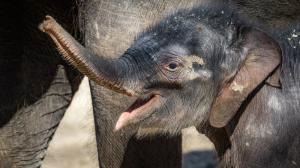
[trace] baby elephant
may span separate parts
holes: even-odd
[[[81,72],[100,85],[120,93],[136,97],[136,101],[121,114],[115,126],[115,130],[135,127],[138,131],[137,136],[145,136],[150,134],[165,133],[172,135],[180,132],[183,127],[196,126],[212,140],[218,152],[221,167],[279,167],[300,167],[300,137],[297,132],[300,127],[300,60],[299,39],[297,33],[299,26],[292,27],[285,30],[272,30],[272,33],[267,33],[253,23],[248,23],[249,19],[243,18],[227,7],[221,6],[200,6],[193,9],[179,11],[146,30],[137,37],[135,42],[124,54],[117,59],[111,60],[96,54],[83,47],[50,16],[40,25],[40,29],[48,34],[53,39],[64,59],[73,65]]]

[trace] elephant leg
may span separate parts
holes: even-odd
[[[0,167],[39,167],[46,151],[48,144],[58,125],[72,97],[71,87],[68,81],[63,67],[60,67],[50,86],[40,99],[33,103],[34,104],[24,106],[17,110],[12,118],[0,128]],[[6,113],[5,111],[1,111],[2,113]]]
[[[63,115],[71,100],[77,84],[73,81],[76,75],[69,73],[71,68],[61,66],[62,61],[49,39],[37,29],[38,25],[43,19],[46,14],[50,14],[60,18],[61,21],[67,25],[72,25],[72,17],[66,9],[70,9],[71,2],[56,0],[52,1],[44,0],[39,1],[29,0],[24,0],[20,1],[0,1],[0,86],[1,90],[0,95],[0,168],[20,167],[24,168],[29,167],[40,167],[42,161],[49,143]]]

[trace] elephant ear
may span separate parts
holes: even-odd
[[[244,28],[241,32],[240,36],[241,40],[240,63],[238,70],[233,73],[232,77],[227,77],[230,78],[222,87],[221,91],[213,103],[211,111],[209,120],[211,125],[215,127],[220,128],[226,126],[231,119],[232,119],[248,96],[259,86],[262,82],[267,81],[271,82],[272,87],[274,82],[276,86],[279,82],[279,76],[276,69],[278,69],[281,62],[281,51],[279,45],[270,37],[265,33],[255,29],[249,28]],[[268,78],[273,80],[265,80]]]

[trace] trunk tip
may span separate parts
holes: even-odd
[[[47,32],[47,31],[52,29],[55,24],[57,24],[54,18],[49,15],[46,15],[46,16],[43,22],[39,25],[39,29],[43,32]]]

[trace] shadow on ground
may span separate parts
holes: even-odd
[[[203,151],[194,151],[187,153],[183,155],[183,168],[216,168],[217,166],[217,157],[215,151],[211,150],[207,150]]]

